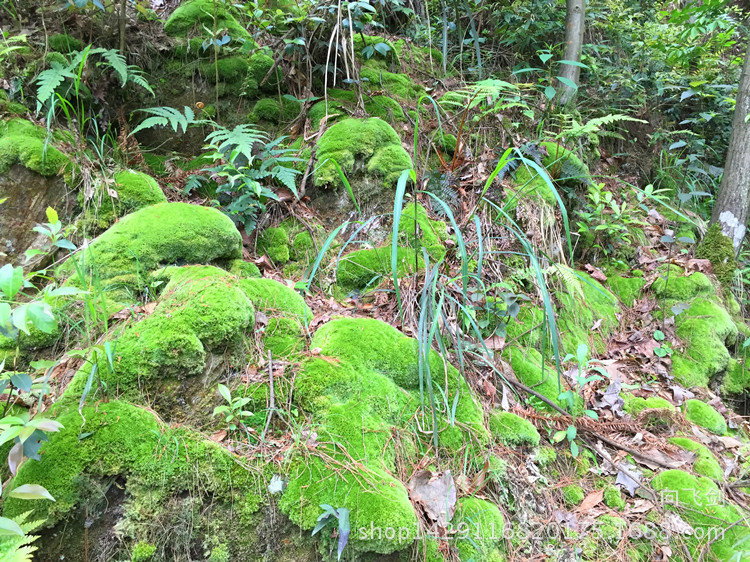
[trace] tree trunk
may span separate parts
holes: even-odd
[[[127,0],[121,0],[120,6],[119,21],[119,51],[122,56],[125,56],[126,38],[126,16]]]
[[[743,67],[738,90],[727,157],[719,193],[711,217],[711,223],[718,222],[721,226],[723,234],[730,238],[737,252],[744,238],[750,212],[750,122],[746,121],[750,113],[750,44]]]
[[[580,63],[584,35],[585,23],[585,10],[586,0],[567,0],[566,15],[566,47],[563,59]],[[560,76],[578,85],[580,72],[580,66],[562,63],[560,71]],[[566,105],[575,97],[576,89],[565,84],[562,84],[562,89],[559,100],[562,105]]]

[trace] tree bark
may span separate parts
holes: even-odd
[[[580,63],[585,27],[585,10],[586,0],[567,0],[566,5],[566,45],[563,59]],[[579,84],[580,66],[562,63],[560,71],[560,76],[569,80],[577,85]],[[562,90],[560,94],[559,100],[562,105],[566,105],[575,97],[576,89],[565,84],[562,84]]]
[[[735,250],[738,251],[746,232],[746,226],[750,217],[750,122],[746,121],[750,113],[750,45],[749,45],[741,74],[732,125],[732,129],[724,172],[717,199],[712,212],[711,223],[717,222],[721,225],[723,234],[732,240]]]
[[[127,0],[121,0],[120,6],[119,21],[119,51],[122,56],[125,56],[126,38],[126,16]]]

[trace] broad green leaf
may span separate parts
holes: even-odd
[[[7,299],[13,299],[23,285],[23,270],[20,266],[15,268],[9,264],[5,264],[0,270],[0,291],[2,291]]]
[[[46,216],[48,220],[49,223],[54,224],[58,222],[59,220],[58,214],[53,208],[48,206],[46,210]]]
[[[556,92],[555,88],[551,86],[547,86],[544,91],[544,93],[547,98],[547,99],[551,101],[555,96]]]
[[[10,496],[21,499],[47,499],[54,502],[55,500],[51,494],[43,486],[36,484],[25,484],[16,488],[9,493]]]
[[[4,517],[0,517],[0,535],[15,535],[23,537],[25,534],[21,527],[17,523],[11,519]]]

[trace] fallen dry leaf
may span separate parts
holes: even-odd
[[[410,499],[423,509],[425,516],[440,527],[446,527],[454,513],[457,496],[455,483],[450,471],[435,473],[426,470],[422,470],[415,473],[407,484]]]
[[[598,504],[603,501],[604,490],[603,489],[597,490],[588,494],[581,503],[576,509],[575,511],[581,513],[586,513],[592,508]]]

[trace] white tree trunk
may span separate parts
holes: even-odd
[[[585,8],[586,0],[567,0],[566,7],[566,45],[563,59],[576,62],[580,62],[585,28]],[[579,84],[580,66],[562,63],[560,71],[560,76],[569,80],[577,85]],[[576,89],[561,83],[562,89],[559,100],[562,105],[566,105],[575,97]]]
[[[744,239],[750,211],[750,122],[746,121],[750,113],[750,45],[749,45],[742,71],[737,96],[727,157],[719,193],[712,213],[711,222],[717,222],[721,225],[723,233],[732,240],[736,252]]]

